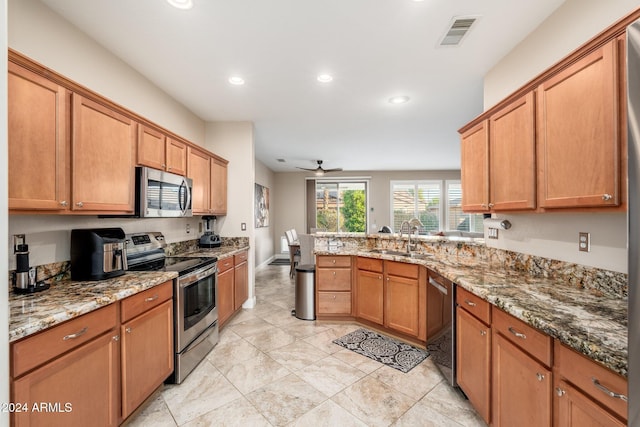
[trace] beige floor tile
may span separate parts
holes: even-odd
[[[414,427],[418,426],[423,427],[462,427],[462,425],[434,410],[428,406],[419,402],[418,402],[396,421],[393,425],[393,427]]]
[[[220,331],[219,336],[219,340],[217,345],[223,345],[241,339],[241,337],[235,333],[229,328],[222,328],[224,329]]]
[[[264,353],[260,352],[257,356],[245,361],[239,361],[235,363],[230,363],[222,373],[241,393],[246,394],[265,385],[289,375],[291,371]]]
[[[303,321],[299,319],[292,315],[290,310],[280,308],[277,310],[275,310],[261,317],[262,319],[271,324],[276,326],[283,327],[296,324]]]
[[[271,327],[271,328],[264,330],[257,334],[249,336],[245,339],[260,350],[265,352],[289,345],[296,341],[296,337],[285,332],[281,329],[276,327]]]
[[[367,357],[356,353],[347,349],[343,349],[331,355],[354,367],[368,374],[373,372],[381,368],[383,364]]]
[[[478,415],[466,398],[462,394],[459,390],[455,390],[446,383],[442,382],[437,386],[422,399],[420,403],[445,416],[465,426],[482,427],[487,426]]]
[[[415,366],[409,373],[404,373],[388,366],[383,366],[372,374],[373,377],[416,400],[420,399],[424,396],[441,382],[443,381],[443,377],[436,367],[428,359]]]
[[[319,333],[303,338],[303,342],[304,341],[315,346],[325,352],[331,354],[341,351],[344,348],[332,342],[334,340],[342,336],[339,333],[332,329],[328,329]]]
[[[248,336],[254,335],[259,333],[272,327],[271,324],[259,318],[253,316],[249,318],[240,322],[234,323],[227,326],[229,328],[235,333],[240,336],[244,338]]]
[[[249,360],[258,356],[261,354],[260,350],[244,339],[240,339],[234,341],[223,343],[218,343],[208,355],[207,358],[212,364],[222,372],[228,369],[228,367],[241,361]]]
[[[401,417],[416,401],[376,379],[368,376],[348,387],[330,399],[369,425],[375,427],[381,427],[388,426]]]
[[[291,427],[307,427],[311,426],[318,427],[366,427],[366,424],[361,421],[331,400],[327,400],[320,405],[305,414],[289,425]]]
[[[303,341],[298,340],[291,344],[268,352],[268,355],[281,364],[293,371],[301,369],[329,355],[328,354],[313,346]]]
[[[255,319],[256,319],[256,317],[252,311],[253,310],[245,309],[247,310],[243,309],[237,313],[228,321],[227,326],[233,325],[248,321]]]
[[[255,408],[244,396],[226,405],[209,412],[186,424],[182,427],[270,427],[271,425]]]
[[[329,356],[303,368],[295,373],[302,379],[329,397],[334,395],[346,387],[354,383],[366,375],[365,373],[333,357]]]
[[[308,321],[300,320],[295,323],[288,325],[282,326],[282,329],[286,332],[297,337],[298,338],[303,339],[317,334],[326,331],[328,328],[314,321]]]
[[[127,427],[144,427],[148,426],[161,427],[175,427],[177,426],[161,394],[158,394],[156,398],[145,407],[132,421],[127,424]]]
[[[327,399],[324,395],[295,375],[292,374],[276,382],[273,382],[245,396],[270,423],[276,426],[283,426],[295,420]]]
[[[205,359],[180,385],[169,387],[161,393],[178,426],[184,424],[212,410],[227,404],[241,396],[237,389],[215,368]]]

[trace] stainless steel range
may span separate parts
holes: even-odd
[[[157,232],[126,234],[126,246],[128,269],[132,271],[176,271],[180,275],[174,281],[174,332],[175,354],[174,373],[167,382],[180,384],[186,377],[204,358],[218,342],[217,273],[217,257],[166,257],[164,250],[166,246],[163,234]]]

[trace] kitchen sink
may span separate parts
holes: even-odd
[[[382,254],[386,255],[399,256],[410,258],[419,259],[424,259],[428,258],[432,256],[431,254],[412,252],[408,253],[404,251],[391,250],[383,249],[373,249],[368,252],[373,253]]]

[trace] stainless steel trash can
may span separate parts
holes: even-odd
[[[305,264],[296,267],[295,294],[295,307],[294,314],[298,319],[307,320],[315,320],[315,265]]]

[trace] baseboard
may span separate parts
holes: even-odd
[[[242,308],[248,309],[252,309],[253,308],[256,306],[256,297],[254,296],[250,298],[242,304]]]

